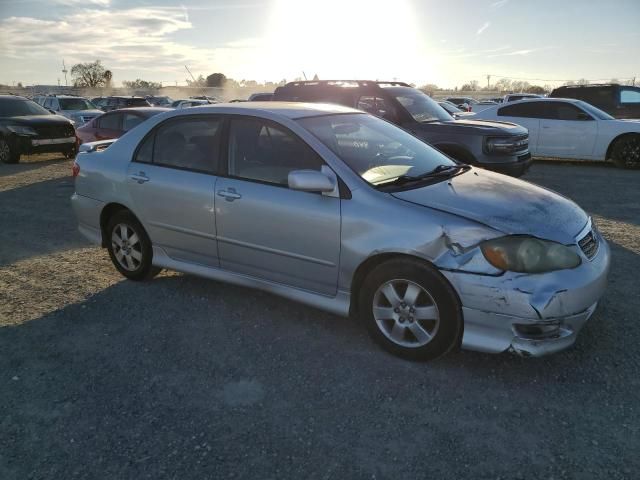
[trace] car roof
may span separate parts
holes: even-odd
[[[27,100],[31,100],[22,96],[21,96],[9,94],[0,94],[0,99],[12,99]]]
[[[216,113],[222,110],[226,113],[249,114],[268,112],[280,115],[291,119],[295,119],[332,114],[357,113],[363,113],[358,110],[351,108],[332,104],[293,102],[269,101],[263,102],[249,102],[223,103],[199,106],[194,108],[201,112],[205,110]]]
[[[112,110],[104,114],[110,114],[114,112],[132,113],[160,113],[168,111],[173,111],[173,109],[161,107],[136,107],[132,108],[125,108]]]
[[[523,103],[532,103],[544,101],[547,102],[558,102],[579,103],[583,102],[579,99],[569,98],[547,97],[528,97],[518,101],[508,102],[509,105]],[[506,104],[495,104],[501,106],[506,106]]]

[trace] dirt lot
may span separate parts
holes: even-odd
[[[411,363],[391,357],[372,344],[362,328],[355,323],[263,293],[174,273],[165,273],[150,283],[138,284],[121,280],[101,249],[89,245],[78,235],[68,201],[73,189],[68,160],[36,158],[15,166],[0,165],[0,479],[130,479],[247,478],[344,479],[349,478],[636,479],[640,468],[640,294],[640,173],[598,166],[537,163],[525,178],[568,194],[593,215],[613,248],[611,287],[573,349],[541,360],[460,351],[430,364]]]

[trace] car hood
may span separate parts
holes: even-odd
[[[417,130],[421,129],[427,131],[436,130],[443,133],[450,131],[450,133],[462,133],[466,130],[470,133],[485,135],[527,135],[528,131],[525,127],[509,122],[468,119],[467,119],[460,119],[445,121],[438,121],[423,123],[419,124]]]
[[[28,116],[19,116],[2,118],[2,121],[6,124],[11,124],[33,126],[37,126],[66,125],[70,124],[70,120],[60,115],[32,115]]]
[[[62,115],[69,117],[92,116],[102,115],[104,112],[100,110],[94,109],[90,109],[86,110],[72,110],[62,111]]]
[[[478,222],[507,234],[526,234],[566,244],[574,243],[576,235],[582,230],[588,221],[588,215],[571,200],[557,193],[527,182],[493,172],[473,168],[467,172],[438,183],[415,189],[391,193],[395,197],[416,204],[446,212]]]

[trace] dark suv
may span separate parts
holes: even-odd
[[[10,95],[0,95],[0,163],[18,163],[21,155],[26,154],[53,152],[59,152],[68,157],[74,156],[77,150],[77,140],[74,128],[70,120],[62,116],[52,114],[46,109],[34,102],[23,97]]]
[[[310,81],[292,82],[275,90],[273,100],[339,104],[363,110],[402,127],[456,160],[516,176],[522,175],[532,162],[528,146],[528,130],[513,123],[466,120],[456,120],[426,94],[402,82],[386,82],[339,80],[327,80],[325,81]]]
[[[582,100],[608,113],[615,118],[631,118],[636,119],[640,118],[640,87],[630,86],[624,86],[617,84],[589,84],[591,85],[567,86],[559,87],[553,90],[549,96],[557,98],[570,98]]]
[[[100,102],[100,107],[104,112],[108,111],[125,108],[138,107],[150,107],[151,105],[145,98],[132,96],[111,96],[106,98]]]

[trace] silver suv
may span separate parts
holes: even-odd
[[[50,96],[46,97],[41,105],[55,113],[63,116],[71,120],[76,128],[82,126],[103,113],[101,110],[100,110],[88,100],[82,97],[66,95],[59,95],[57,96]]]
[[[496,173],[458,164],[411,134],[375,116],[346,107],[280,102],[248,102],[175,110],[152,117],[102,150],[87,145],[88,153],[79,153],[74,168],[76,179],[72,202],[82,234],[106,248],[116,269],[131,280],[149,279],[165,268],[269,291],[342,316],[358,315],[376,341],[387,350],[410,359],[431,359],[459,346],[489,352],[512,350],[527,355],[544,355],[571,346],[605,290],[610,258],[608,246],[583,210],[568,199],[540,187]]]

